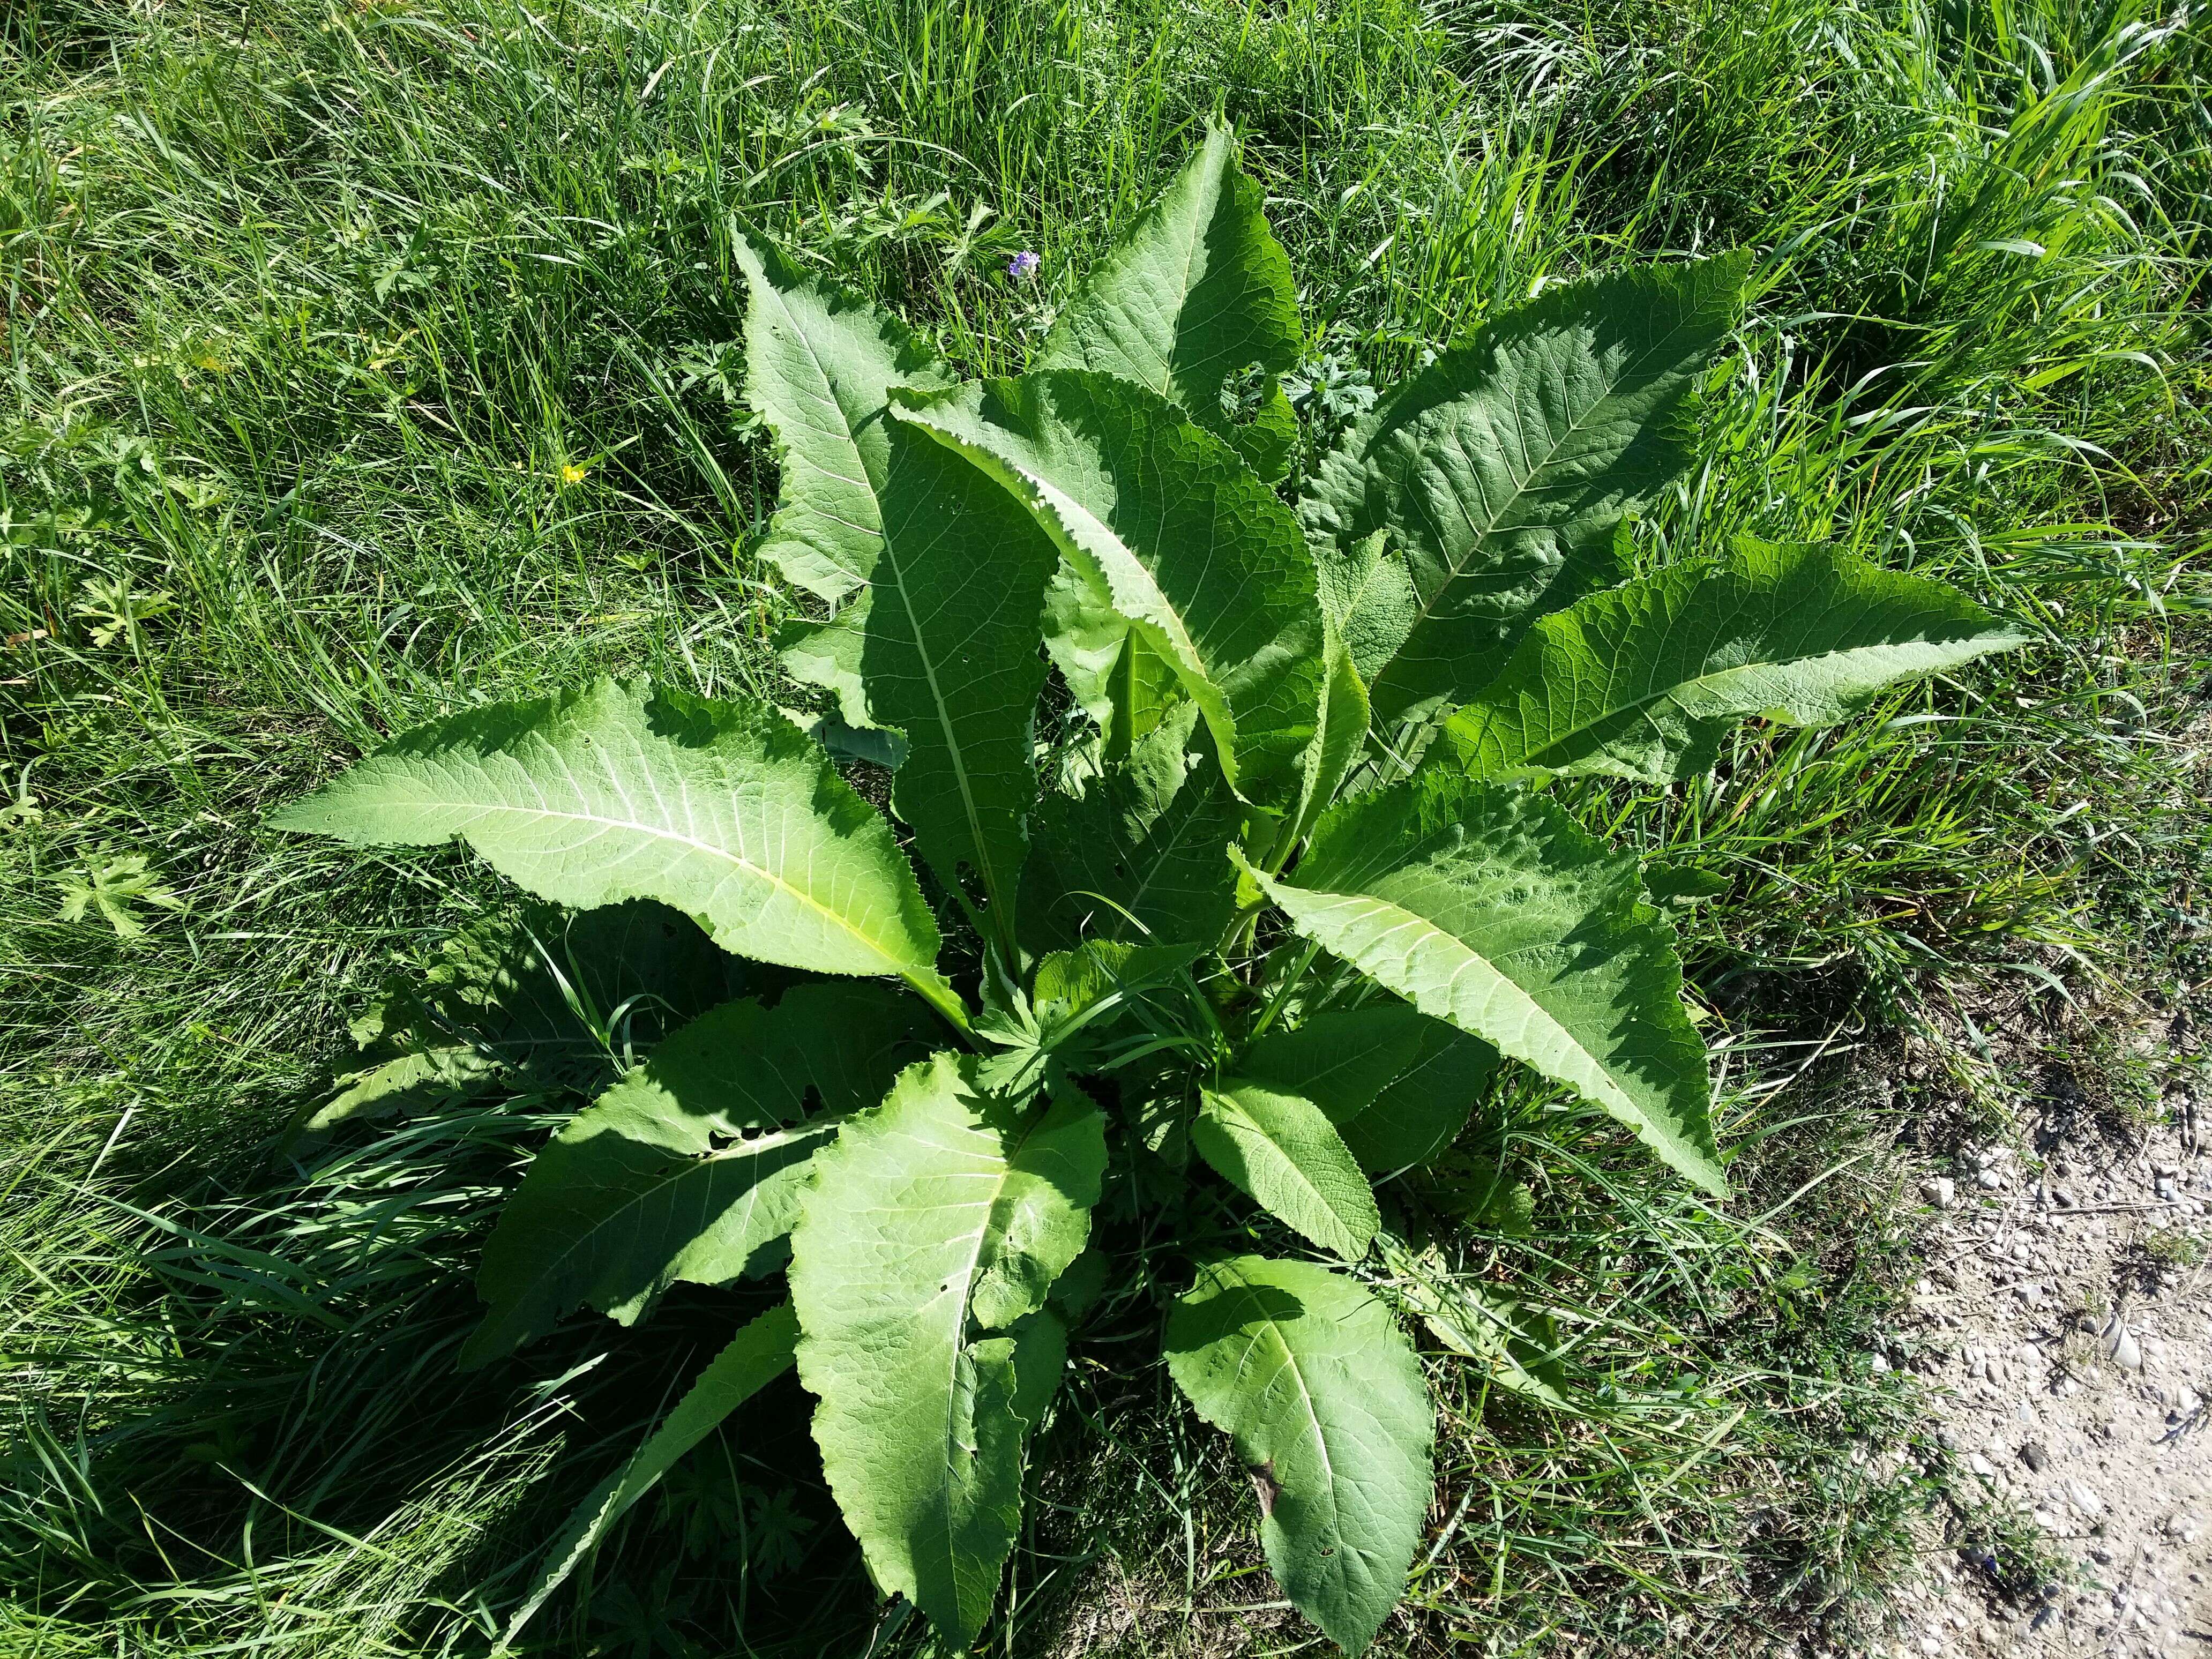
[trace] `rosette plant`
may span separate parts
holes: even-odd
[[[1675,1176],[1723,1194],[1705,1050],[1682,1005],[1677,951],[1633,857],[1608,849],[1544,793],[1547,779],[1599,775],[1660,785],[1709,767],[1733,721],[1833,722],[1901,678],[1945,670],[2019,637],[1954,590],[1812,546],[1746,543],[1631,578],[1624,522],[1685,466],[1698,387],[1736,322],[1747,260],[1727,255],[1551,287],[1431,362],[1347,428],[1304,479],[1285,480],[1299,428],[1279,380],[1302,351],[1292,273],[1225,134],[1216,132],[1066,302],[1027,374],[969,381],[896,317],[747,242],[746,392],[778,445],[782,495],[759,551],[809,613],[781,641],[789,676],[823,694],[820,718],[617,679],[450,716],[403,735],[278,819],[358,845],[466,843],[524,890],[568,908],[652,899],[690,915],[721,950],[770,967],[761,987],[679,1027],[544,1147],[500,1217],[478,1279],[489,1311],[463,1363],[498,1360],[580,1305],[633,1322],[670,1285],[786,1273],[789,1299],[744,1327],[630,1464],[584,1506],[518,1623],[625,1504],[739,1401],[795,1362],[829,1486],[881,1590],[910,1598],[949,1644],[974,1639],[1017,1534],[1024,1458],[1116,1236],[1142,1240],[1173,1382],[1253,1474],[1266,1558],[1289,1598],[1346,1650],[1363,1650],[1402,1595],[1431,1504],[1433,1418],[1408,1315],[1476,1362],[1528,1380],[1511,1351],[1408,1276],[1374,1189],[1452,1144],[1501,1066],[1527,1067],[1601,1107]],[[820,738],[890,761],[886,814]]]

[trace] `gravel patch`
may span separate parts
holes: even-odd
[[[1929,1376],[1956,1503],[1950,1537],[1929,1540],[1929,1572],[1899,1596],[1897,1656],[1960,1653],[2162,1656],[2164,1659],[2212,1659],[2212,1198],[2206,1105],[2170,1096],[2165,1122],[2123,1133],[2086,1121],[2044,1133],[2038,1154],[1994,1146],[1972,1151],[1919,1190],[1929,1212],[1925,1267],[1893,1358]]]

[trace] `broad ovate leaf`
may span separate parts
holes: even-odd
[[[1294,515],[1224,445],[1154,394],[1128,381],[1092,372],[1054,371],[971,384],[936,398],[901,395],[894,411],[996,475],[1055,540],[1090,608],[1085,661],[1096,660],[1098,618],[1117,616],[1167,666],[1210,726],[1229,781],[1249,800],[1291,796],[1320,716],[1323,629],[1313,564]]]
[[[1293,1603],[1349,1654],[1363,1651],[1403,1594],[1431,1496],[1434,1421],[1416,1356],[1386,1307],[1357,1282],[1318,1264],[1244,1255],[1206,1264],[1170,1312],[1165,1342],[1170,1374],[1202,1419],[1229,1432],[1259,1492],[1267,1560]]]
[[[819,1399],[813,1425],[830,1486],[879,1587],[909,1597],[951,1641],[971,1642],[988,1612],[1018,1528],[1023,1439],[1050,1387],[1028,1371],[1057,1373],[1057,1328],[1038,1312],[1054,1278],[1083,1250],[1104,1165],[1103,1115],[1072,1087],[1038,1104],[999,1097],[978,1084],[976,1059],[939,1054],[903,1072],[880,1108],[849,1122],[823,1155],[793,1241],[789,1279],[803,1334],[797,1353],[800,1378]]]
[[[1688,562],[1586,599],[1536,623],[1496,679],[1446,721],[1445,738],[1460,767],[1479,777],[1520,773],[1604,774],[1660,784],[1708,769],[1729,727],[1747,716],[1808,726],[1841,720],[1897,682],[1947,671],[2027,638],[1945,584],[1885,570],[1824,546],[1771,544],[1744,538],[1728,560]]]
[[[787,1300],[750,1321],[712,1360],[675,1406],[625,1462],[577,1504],[506,1630],[506,1643],[511,1645],[538,1609],[592,1551],[620,1517],[657,1485],[662,1477],[743,1403],[791,1367],[798,1334],[795,1315]]]
[[[767,705],[707,700],[645,682],[602,679],[538,700],[477,708],[412,730],[271,820],[280,829],[329,835],[355,845],[434,845],[460,836],[509,879],[542,897],[584,908],[640,897],[659,900],[696,917],[723,949],[766,962],[829,974],[902,976],[956,1019],[960,1005],[935,969],[938,927],[888,825],[839,775],[823,752]]]
[[[1189,1128],[1194,1145],[1208,1164],[1245,1194],[1318,1247],[1352,1261],[1364,1255],[1381,1220],[1367,1177],[1323,1110],[1304,1097],[1232,1076],[1201,1092],[1200,1109]]]
[[[735,251],[748,283],[745,396],[777,439],[783,469],[779,505],[761,550],[793,584],[829,603],[839,601],[866,583],[884,531],[884,491],[891,472],[890,430],[884,413],[890,386],[949,387],[957,379],[936,352],[896,319],[872,303],[801,273],[777,250],[738,237]]]
[[[1499,1062],[1492,1046],[1394,998],[1311,1016],[1295,1029],[1268,1032],[1249,1044],[1236,1063],[1237,1074],[1278,1091],[1304,1095],[1325,1112],[1363,1168],[1381,1174],[1425,1162],[1458,1134]]]
[[[1086,939],[1213,943],[1234,912],[1236,873],[1226,855],[1246,817],[1212,758],[1210,740],[1199,729],[1196,707],[1185,702],[1135,745],[1127,761],[1089,781],[1080,799],[1050,792],[1041,799],[1022,897],[1022,923],[1035,949],[1064,948]]]
[[[586,1303],[624,1324],[633,1323],[674,1282],[721,1285],[778,1265],[770,1250],[795,1224],[810,1158],[837,1133],[839,1117],[878,1100],[902,1065],[921,1050],[931,1017],[919,1001],[884,986],[818,983],[793,988],[772,1009],[750,1000],[728,1004],[686,1025],[561,1130],[532,1164],[488,1242],[477,1285],[489,1310],[462,1352],[464,1367],[484,1364],[544,1334],[568,1310]],[[831,1115],[800,1122],[812,1104]]]
[[[1362,646],[1376,716],[1391,721],[1462,700],[1494,676],[1518,635],[1536,618],[1621,575],[1613,534],[1624,515],[1650,501],[1688,461],[1682,416],[1697,380],[1735,324],[1747,259],[1735,255],[1550,287],[1534,301],[1486,325],[1471,342],[1440,357],[1351,428],[1310,483],[1300,513],[1317,543],[1352,566],[1330,579],[1342,594],[1374,594],[1346,635]],[[1373,568],[1368,539],[1383,532],[1379,558],[1401,560],[1413,600],[1409,617],[1395,581]],[[1402,629],[1402,641],[1385,663],[1374,660],[1389,635]]]
[[[1218,127],[1177,176],[1092,267],[1082,289],[1058,313],[1036,367],[1097,370],[1145,385],[1234,447],[1262,477],[1275,480],[1285,471],[1297,423],[1278,380],[1297,359],[1302,337],[1296,287],[1286,256],[1266,224],[1260,187],[1238,170],[1234,138]],[[1237,376],[1256,369],[1255,414],[1240,422],[1230,409]]]
[[[1710,1082],[1704,1047],[1680,1003],[1681,973],[1670,926],[1644,900],[1637,860],[1607,850],[1553,803],[1524,792],[1432,771],[1340,805],[1322,818],[1307,854],[1287,879],[1256,878],[1297,930],[1416,1006],[1582,1094],[1628,1127],[1671,1167],[1713,1193],[1727,1190],[1710,1123]]]

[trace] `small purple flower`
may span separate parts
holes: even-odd
[[[1033,277],[1040,267],[1041,260],[1039,254],[1033,251],[1024,250],[1013,256],[1007,267],[1007,275],[1018,280],[1027,280]]]

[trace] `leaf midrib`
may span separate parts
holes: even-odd
[[[1393,933],[1401,927],[1419,927],[1436,940],[1463,953],[1465,959],[1437,995],[1449,1002],[1462,973],[1479,963],[1500,987],[1506,988],[1523,1014],[1524,1030],[1532,1015],[1544,1031],[1583,1062],[1595,1085],[1577,1078],[1570,1081],[1602,1103],[1633,1114],[1635,1120],[1671,1145],[1681,1144],[1654,1115],[1616,1084],[1604,1059],[1593,1054],[1529,993],[1477,949],[1431,919],[1372,895],[1334,892],[1284,884],[1269,884],[1279,891],[1291,891],[1339,906],[1364,907],[1394,920]],[[1498,1036],[1473,1032],[1510,1056],[1554,1076],[1559,1068],[1530,1053],[1516,1052]],[[1537,1046],[1516,1038],[1517,1047],[1532,1050]]]
[[[809,908],[871,951],[890,971],[904,976],[929,972],[934,964],[903,963],[890,955],[882,944],[860,930],[848,919],[768,869],[715,844],[635,818],[622,819],[595,813],[477,801],[447,800],[428,796],[418,802],[423,806],[466,811],[480,816],[503,813],[526,817],[596,824],[604,829],[632,830],[652,839],[672,842],[720,859],[753,875]]]
[[[943,1397],[947,1405],[939,1447],[956,1444],[952,1408],[958,1396],[957,1369],[961,1357],[969,1346],[965,1332],[975,1285],[981,1275],[984,1242],[992,1234],[1001,1200],[1022,1152],[1049,1115],[1049,1107],[1034,1113],[1011,1148],[1001,1139],[996,1154],[1000,1163],[988,1199],[979,1201],[983,1218],[974,1231],[969,1257],[960,1278],[960,1291],[948,1348],[950,1364]],[[957,1588],[961,1582],[949,1496],[951,1482],[939,1488],[945,1547],[946,1581]],[[994,1133],[987,1127],[979,1132],[988,1137]]]
[[[1721,686],[1733,678],[1849,659],[1880,652],[1918,649],[1936,651],[1969,641],[1910,639],[1880,641],[1794,656],[1771,656],[1677,679],[1652,691],[1607,706],[1595,716],[1547,738],[1541,745],[1523,749],[1518,760],[1529,761],[1594,732],[1610,722],[1639,714],[1662,702],[1673,702],[1680,705],[1685,694],[1698,688]],[[1730,718],[1735,711],[1728,708],[1706,715],[1682,705],[1682,716],[1690,720]]]
[[[907,585],[905,568],[893,550],[893,540],[888,532],[882,538],[881,556],[890,568],[911,640],[928,686],[932,705],[944,737],[971,842],[993,911],[1004,921],[1007,915],[995,862],[987,855],[987,839],[963,747],[954,728],[950,707],[939,683],[937,666]]]
[[[1343,1533],[1338,1504],[1333,1459],[1310,1388],[1278,1320],[1263,1310],[1258,1313],[1267,1335],[1272,1338],[1282,1357],[1278,1370],[1288,1371],[1297,1382],[1304,1419],[1320,1457],[1325,1477],[1320,1487],[1328,1511],[1328,1534],[1342,1547]],[[1261,1288],[1240,1273],[1234,1277],[1255,1310],[1262,1307]],[[1261,1340],[1256,1335],[1238,1360],[1237,1375],[1240,1383],[1244,1376],[1245,1361]]]

